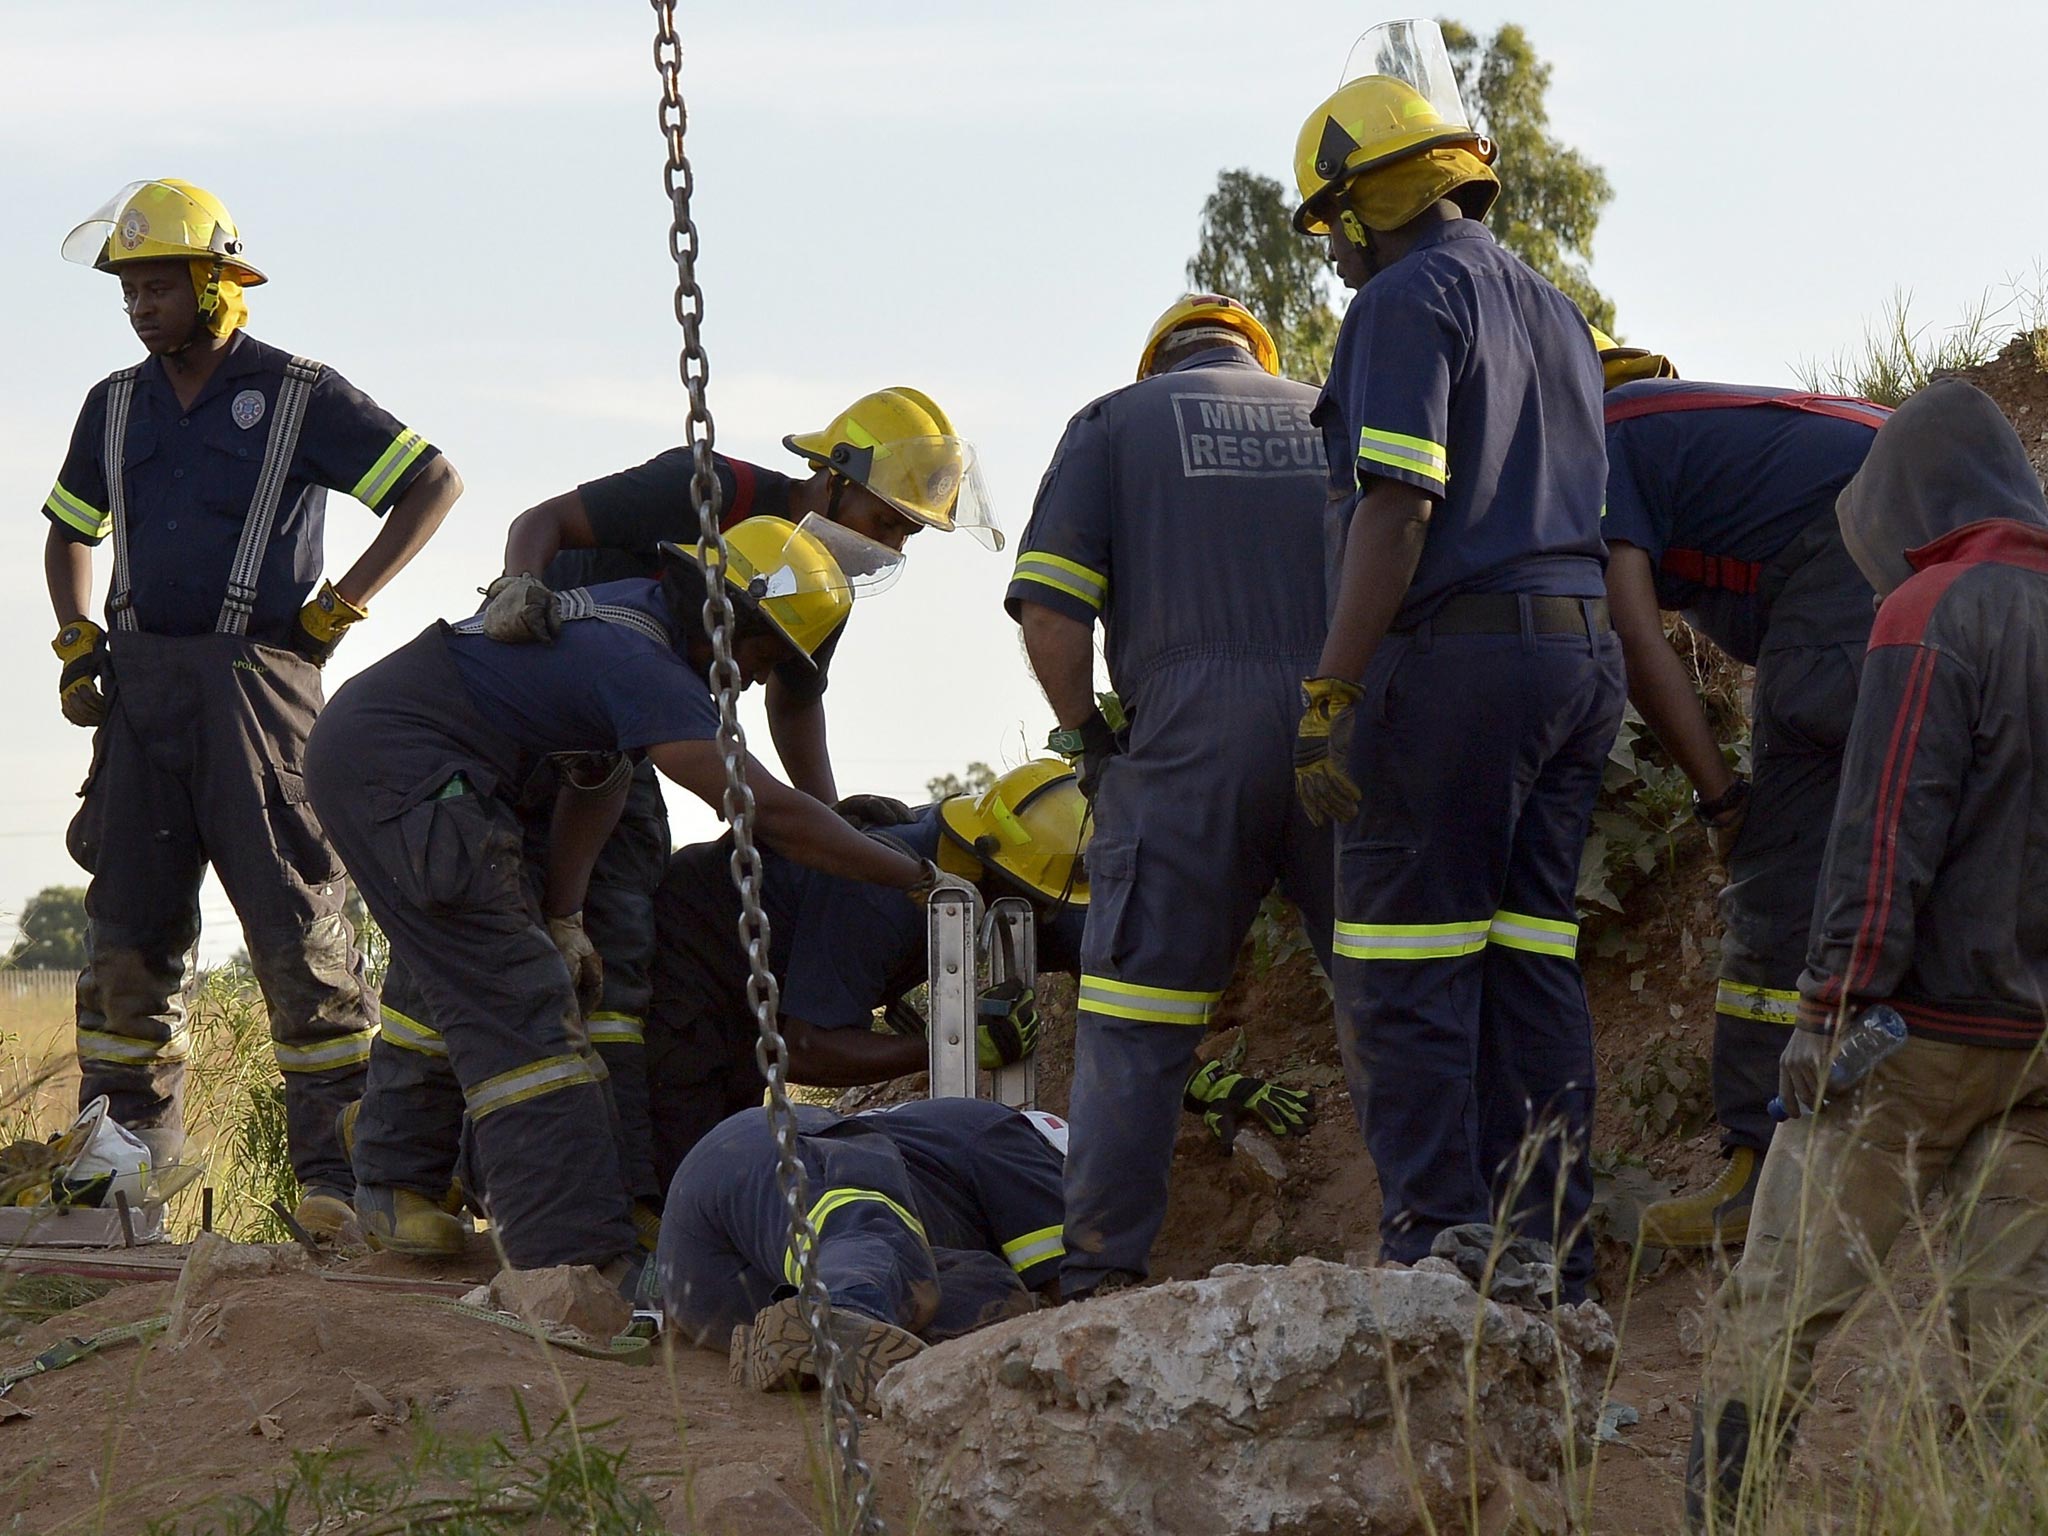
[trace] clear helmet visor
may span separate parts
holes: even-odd
[[[1004,546],[973,446],[958,436],[933,435],[876,443],[862,453],[867,456],[866,464],[853,466],[849,476],[917,524],[947,532],[966,531],[994,551]]]
[[[799,572],[826,570],[817,560],[817,550],[823,549],[840,579],[834,583],[830,574],[811,577],[842,588],[854,597],[872,596],[886,590],[900,578],[906,560],[902,553],[815,513],[806,515],[791,532],[780,560],[761,574],[768,584],[767,596],[777,596],[796,591],[803,582]]]
[[[1417,130],[1432,129],[1440,122],[1444,131],[1471,131],[1471,120],[1465,108],[1444,38],[1438,23],[1425,17],[1380,23],[1362,35],[1351,48],[1339,86],[1373,76],[1392,78],[1410,87],[1427,103],[1428,117],[1417,104],[1415,121],[1405,125]]]

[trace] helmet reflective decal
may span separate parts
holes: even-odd
[[[150,231],[149,219],[140,208],[130,207],[123,216],[119,229],[119,236],[124,249],[132,251],[138,248],[147,237]]]

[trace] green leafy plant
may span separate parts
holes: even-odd
[[[1673,1030],[1657,1030],[1646,1037],[1641,1054],[1615,1078],[1615,1094],[1637,1140],[1681,1140],[1696,1135],[1715,1122],[1708,1057],[1696,1042]]]

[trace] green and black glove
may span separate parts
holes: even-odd
[[[1066,759],[1075,768],[1078,788],[1091,803],[1100,786],[1102,773],[1108,761],[1122,752],[1123,748],[1117,732],[1098,704],[1077,727],[1057,730],[1050,735],[1047,744],[1050,751]]]
[[[1356,722],[1355,709],[1363,691],[1358,685],[1339,677],[1314,677],[1301,684],[1304,711],[1298,723],[1294,762],[1297,795],[1313,825],[1349,822],[1358,812],[1361,792],[1349,772],[1352,738]]]
[[[1012,979],[986,988],[977,999],[977,1065],[981,1070],[994,1071],[1021,1061],[1035,1049],[1040,1025],[1033,991],[1020,980]]]
[[[1253,1118],[1274,1136],[1304,1135],[1314,1122],[1313,1095],[1268,1083],[1260,1078],[1232,1071],[1219,1061],[1202,1065],[1189,1081],[1183,1098],[1186,1110],[1203,1115],[1204,1122],[1228,1150],[1233,1144],[1238,1127]]]
[[[100,626],[88,620],[80,619],[66,626],[52,643],[52,648],[63,664],[60,676],[60,708],[67,721],[81,727],[95,728],[105,721],[108,706],[100,686],[105,655],[104,634]]]

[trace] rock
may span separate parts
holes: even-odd
[[[1506,1304],[1520,1306],[1548,1306],[1558,1296],[1558,1277],[1553,1248],[1540,1240],[1519,1236],[1502,1243],[1490,1223],[1468,1223],[1443,1230],[1433,1240],[1430,1257],[1448,1260],[1481,1293]]]
[[[234,1243],[215,1232],[202,1232],[192,1245],[174,1290],[165,1339],[173,1348],[181,1348],[206,1331],[204,1324],[217,1314],[222,1291],[240,1281],[288,1273],[303,1273],[313,1268],[304,1252],[296,1246],[282,1247]]]
[[[1559,1525],[1566,1437],[1591,1438],[1615,1332],[1605,1313],[1590,1304],[1537,1314],[1477,1298],[1463,1276],[1410,1268],[1362,1270],[1311,1258],[1284,1267],[1224,1265],[1206,1278],[1131,1290],[1010,1322],[933,1348],[889,1374],[878,1393],[885,1419],[903,1436],[925,1529],[935,1536],[1002,1530],[1006,1536],[1099,1536],[1136,1531],[1185,1536],[1232,1532],[1410,1532],[1465,1528],[1469,1464],[1482,1504],[1525,1514],[1540,1529]],[[1467,1352],[1476,1358],[1476,1382],[1467,1384]]]
[[[595,1339],[607,1340],[624,1331],[632,1321],[631,1307],[615,1286],[589,1265],[568,1265],[525,1271],[503,1270],[489,1283],[490,1305],[533,1323],[558,1324],[571,1327]]]
[[[1278,1194],[1288,1178],[1287,1163],[1273,1142],[1255,1130],[1239,1128],[1230,1153],[1234,1171],[1242,1169],[1251,1184],[1269,1196]]]

